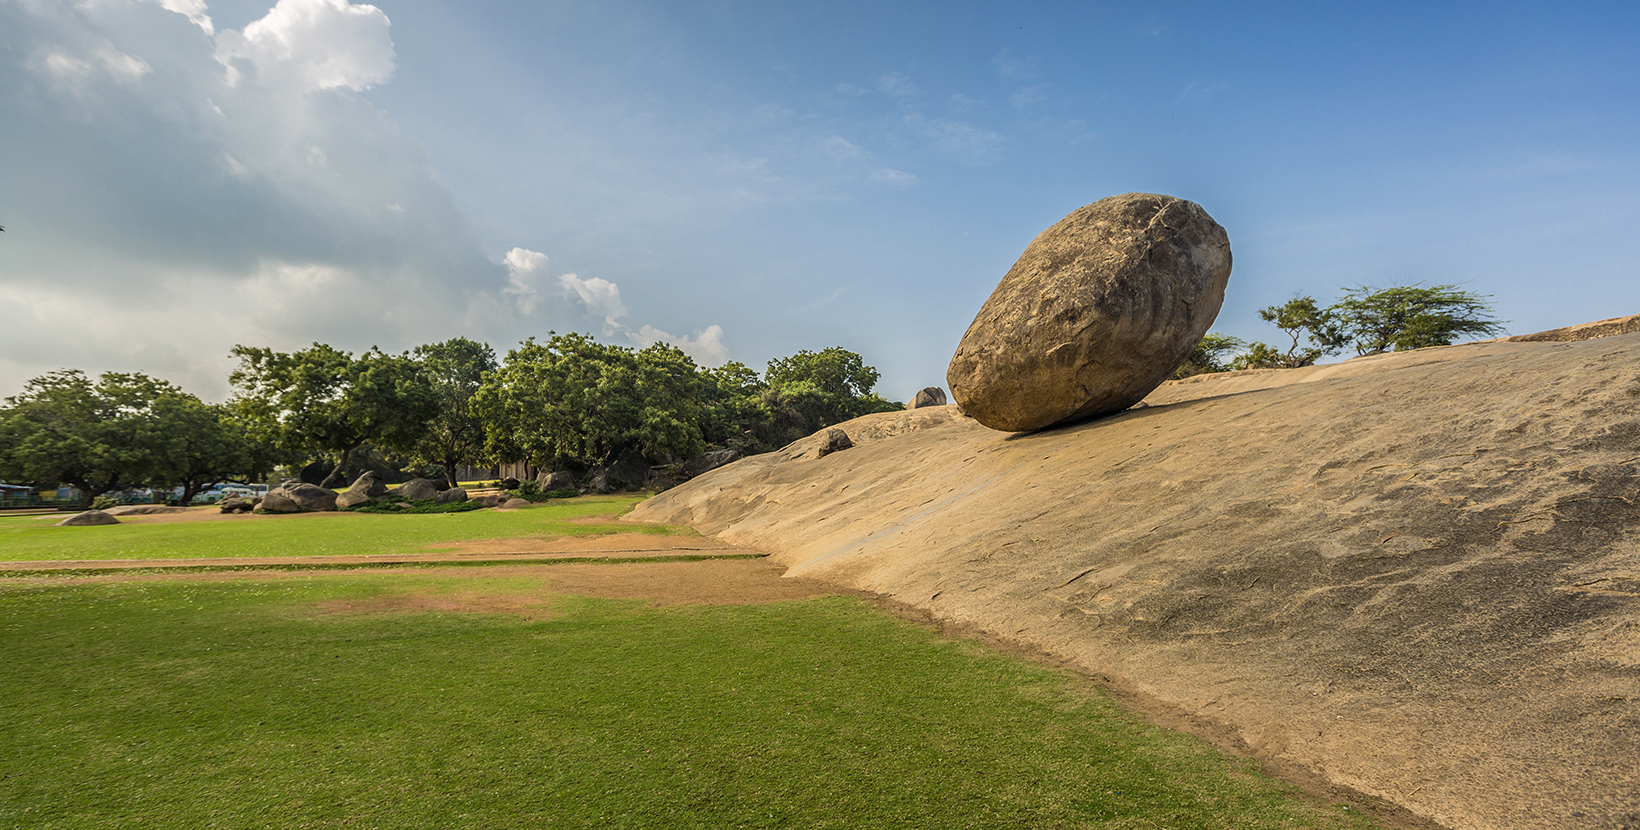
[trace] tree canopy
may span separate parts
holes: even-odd
[[[232,352],[241,362],[229,378],[239,396],[234,404],[286,453],[286,461],[306,460],[301,455],[332,457],[335,465],[322,486],[338,486],[350,455],[366,443],[407,453],[421,442],[439,411],[438,398],[431,381],[412,357],[388,354],[374,348],[356,357],[319,342],[305,349],[288,354],[261,347],[236,346]]]
[[[1412,285],[1378,289],[1363,286],[1346,290],[1345,297],[1328,309],[1353,340],[1359,354],[1388,350],[1397,351],[1452,344],[1459,336],[1493,335],[1504,331],[1503,324],[1491,316],[1491,305],[1487,297],[1458,289],[1456,285]]]
[[[494,352],[488,345],[458,337],[439,343],[417,347],[412,352],[430,383],[437,401],[438,413],[428,426],[426,434],[414,449],[415,458],[424,462],[442,465],[449,486],[455,486],[457,465],[475,465],[484,452],[484,426],[470,405],[471,400],[490,373],[499,368]]]

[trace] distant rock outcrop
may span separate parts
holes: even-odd
[[[1077,210],[1036,237],[1001,281],[965,333],[947,371],[948,385],[963,411],[986,426],[1002,431],[1027,431],[1117,412],[1133,405],[1170,376],[1202,338],[1218,313],[1232,266],[1228,235],[1198,204],[1169,196],[1136,193],[1106,198]]]
[[[937,406],[944,406],[948,404],[948,399],[944,390],[937,386],[930,386],[919,391],[907,405],[906,409],[913,409]]]

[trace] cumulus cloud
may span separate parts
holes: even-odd
[[[706,366],[716,366],[727,362],[730,356],[729,349],[723,341],[724,331],[720,325],[712,325],[687,337],[679,337],[646,325],[635,332],[629,332],[628,336],[638,347],[645,347],[657,342],[664,342],[677,347],[697,363]]]
[[[375,345],[394,351],[459,335],[504,344],[549,328],[572,329],[593,321],[611,327],[628,312],[613,281],[551,276],[547,255],[518,246],[497,260],[485,252],[474,228],[436,176],[421,145],[359,92],[392,79],[395,59],[388,17],[374,6],[342,0],[282,0],[242,30],[217,30],[201,0],[98,0],[79,3],[0,3],[0,118],[7,126],[6,152],[0,155],[5,257],[0,259],[0,326],[10,345],[0,357],[0,396],[11,394],[28,378],[65,366],[92,371],[144,371],[174,380],[207,398],[225,398],[230,348],[241,343],[289,349],[317,340],[355,351]],[[695,337],[707,354],[721,335]]]

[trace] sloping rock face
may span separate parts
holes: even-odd
[[[1199,205],[1176,197],[1136,193],[1104,199],[1079,209],[1036,237],[1000,282],[965,333],[948,368],[947,380],[954,398],[966,413],[992,429],[1023,432],[1125,410],[1158,386],[1185,360],[1217,316],[1232,267],[1228,235]]]
[[[858,446],[814,460],[793,461],[793,447],[729,464],[646,501],[629,518],[691,526],[725,541],[768,550],[790,573],[885,594],[944,620],[1045,649],[1162,707],[1231,727],[1254,752],[1278,764],[1295,764],[1454,828],[1599,828],[1633,826],[1640,809],[1640,364],[1640,334],[1577,342],[1495,342],[1389,354],[1303,369],[1228,373],[1163,384],[1141,409],[1049,432],[1004,436],[963,417],[919,420],[954,407],[881,414],[841,424]]]

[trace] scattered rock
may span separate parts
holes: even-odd
[[[483,507],[494,507],[502,503],[502,498],[498,495],[488,494],[475,497],[471,500]]]
[[[401,485],[392,492],[407,500],[418,501],[435,499],[439,492],[432,480],[417,477]]]
[[[517,478],[511,477],[507,477],[500,480],[498,484],[500,490],[517,490],[521,483]]]
[[[686,478],[692,478],[732,462],[740,457],[740,453],[732,449],[725,449],[711,451],[684,461],[682,472]]]
[[[999,283],[964,335],[948,369],[947,383],[965,413],[990,428],[1006,431],[1033,430],[1122,411],[1152,391],[1182,363],[1216,318],[1232,267],[1228,235],[1199,205],[1169,196],[1135,193],[1106,198],[1077,210],[1038,236]]]
[[[468,500],[467,491],[461,487],[453,487],[437,493],[435,497],[435,501],[440,504],[463,502]]]
[[[248,498],[235,496],[218,503],[219,511],[224,514],[245,513],[251,512],[261,503],[263,496]]]
[[[259,508],[262,512],[271,513],[293,513],[300,512],[302,508],[298,503],[286,495],[283,487],[272,490],[263,497]]]
[[[852,448],[854,444],[845,431],[834,427],[826,430],[825,443],[818,449],[818,457],[822,457],[841,450]]]
[[[357,477],[349,488],[348,492],[361,492],[368,498],[376,498],[386,494],[388,490],[387,484],[379,480],[374,471],[367,470]]]
[[[184,512],[189,508],[157,504],[143,504],[139,505],[118,505],[102,511],[112,516],[169,514]]]
[[[264,507],[272,512],[295,512],[283,510],[273,510],[267,507],[267,499],[277,495],[297,505],[299,510],[312,512],[335,511],[337,504],[337,492],[328,489],[296,480],[288,480],[270,492],[264,499]]]
[[[79,513],[56,523],[56,526],[94,526],[119,524],[120,520],[114,516],[104,511],[95,509]]]
[[[549,492],[557,490],[569,490],[576,489],[577,483],[574,473],[566,470],[562,470],[549,473],[543,471],[538,477],[538,482],[543,492]]]
[[[525,499],[519,498],[511,498],[499,505],[499,509],[505,509],[509,510],[534,506],[535,503]]]
[[[368,493],[368,489],[358,489],[351,488],[336,497],[336,508],[340,511],[368,503],[372,500]]]
[[[948,399],[944,390],[937,386],[930,386],[919,391],[905,408],[912,409],[936,406],[944,406],[948,404]]]

